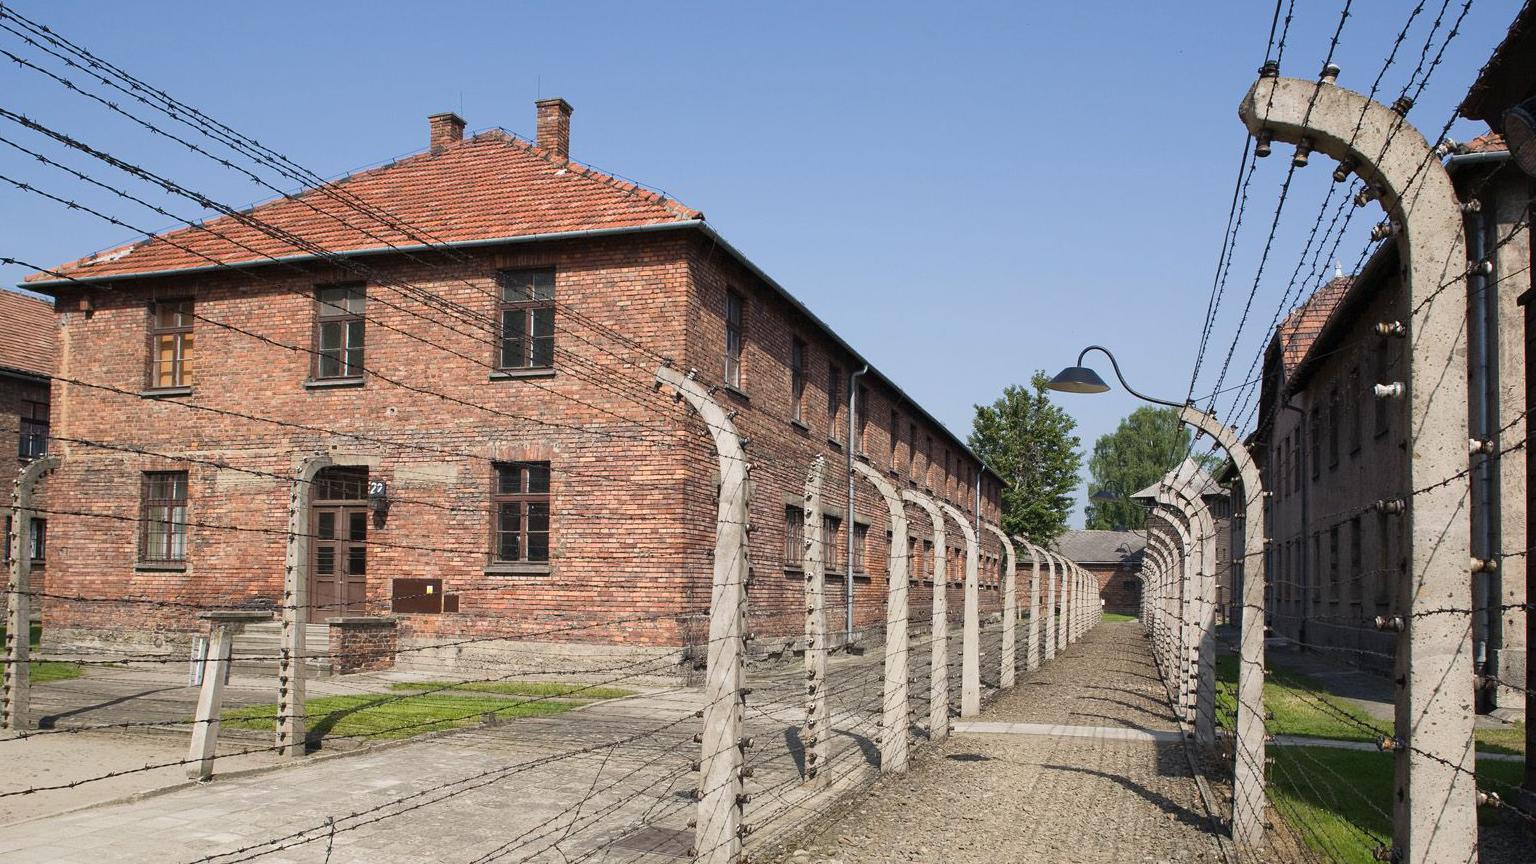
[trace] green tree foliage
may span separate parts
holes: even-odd
[[[1142,529],[1145,523],[1145,510],[1142,504],[1123,498],[1150,485],[1191,455],[1191,432],[1179,421],[1177,409],[1145,406],[1137,409],[1121,421],[1116,430],[1100,437],[1096,442],[1089,463],[1090,476],[1089,489],[1090,496],[1102,490],[1122,498],[1114,501],[1092,501],[1086,510],[1086,527],[1090,529]]]
[[[977,405],[969,445],[1006,483],[1002,491],[1002,528],[1009,534],[1020,534],[1037,543],[1049,543],[1065,530],[1081,463],[1080,440],[1073,434],[1076,423],[1063,409],[1051,403],[1046,395],[1046,375],[1037,371],[1029,387],[1009,386],[991,406]]]

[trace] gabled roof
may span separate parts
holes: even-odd
[[[1461,148],[1461,152],[1470,153],[1481,153],[1508,152],[1508,147],[1503,136],[1499,133],[1491,131],[1469,141]]]
[[[1486,121],[1495,131],[1503,131],[1503,111],[1529,97],[1536,89],[1536,6],[1527,0],[1511,24],[1505,38],[1495,50],[1458,108],[1460,115],[1469,119]]]
[[[1068,530],[1056,539],[1057,552],[1079,564],[1100,563],[1119,563],[1140,553],[1146,544],[1146,537],[1136,532],[1130,531],[1090,530]]]
[[[1212,478],[1210,474],[1192,458],[1186,458],[1182,463],[1169,471],[1155,482],[1128,497],[1135,499],[1154,499],[1158,492],[1165,487],[1178,487],[1186,491],[1192,496],[1202,496],[1220,494],[1224,491]]]
[[[275,237],[230,215],[109,250],[54,268],[63,275],[79,279],[119,278],[313,256],[322,248],[326,254],[374,251],[437,245],[659,225],[703,219],[702,214],[660,194],[572,162],[498,129],[288,197],[275,199],[243,212],[278,231]],[[34,274],[26,279],[34,287],[65,281],[47,274]],[[387,215],[377,220],[359,212],[358,207]]]
[[[0,369],[31,375],[44,376],[52,375],[56,367],[56,345],[57,323],[51,303],[12,291],[0,289]]]
[[[1283,379],[1288,381],[1298,366],[1303,361],[1335,310],[1347,294],[1354,280],[1349,276],[1336,276],[1316,291],[1304,302],[1293,310],[1276,329],[1276,337],[1280,346]]]

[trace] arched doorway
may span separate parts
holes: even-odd
[[[309,600],[313,607],[312,617],[319,619],[329,616],[365,614],[366,608],[367,537],[369,514],[367,498],[368,470],[367,466],[332,466],[319,471],[314,480],[310,522],[312,535]]]

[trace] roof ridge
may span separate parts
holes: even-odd
[[[494,136],[550,163],[570,170],[575,175],[659,205],[670,211],[681,220],[704,218],[704,213],[683,204],[670,196],[645,186],[636,181],[629,181],[600,170],[591,165],[555,155],[551,150],[541,147],[534,142],[500,127],[495,127],[476,134],[469,141],[488,136]]]

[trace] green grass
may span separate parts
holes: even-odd
[[[1271,797],[1277,809],[1310,847],[1331,861],[1370,864],[1377,838],[1390,838],[1394,775],[1393,756],[1389,753],[1328,748],[1283,746],[1269,748],[1267,752],[1275,761],[1270,771]],[[1389,734],[1390,725],[1369,716],[1353,701],[1326,692],[1319,682],[1303,674],[1276,668],[1265,680],[1265,709],[1274,716],[1264,724],[1270,733],[1372,743]],[[1219,724],[1229,729],[1233,726],[1238,661],[1235,655],[1223,655],[1217,659],[1217,712]],[[1508,787],[1519,786],[1523,767],[1519,762],[1482,760],[1476,767],[1479,787],[1500,792],[1507,799]],[[1478,752],[1524,754],[1524,726],[1475,730]],[[1479,819],[1496,818],[1491,808],[1482,807]]]
[[[457,683],[449,681],[396,682],[388,687],[393,691],[410,691],[431,690],[444,693],[468,692],[506,695],[557,698],[571,697],[588,700],[611,699],[633,695],[633,691],[618,688],[546,682],[490,681],[463,682]]]
[[[398,739],[448,729],[477,725],[483,722],[483,716],[493,712],[498,720],[554,715],[566,712],[583,703],[579,701],[511,700],[494,696],[474,696],[435,694],[419,696],[404,696],[388,694],[370,694],[312,698],[306,703],[311,742],[330,736],[357,736],[375,740]],[[257,704],[224,712],[221,719],[228,728],[268,731],[273,727],[276,704]]]
[[[1139,620],[1137,616],[1120,613],[1106,612],[1102,616],[1102,620],[1106,622],[1130,622]]]
[[[1308,845],[1331,861],[1352,864],[1372,864],[1372,850],[1381,839],[1390,844],[1394,773],[1393,755],[1385,753],[1306,747],[1276,747],[1269,750],[1275,761],[1270,771],[1271,795],[1273,804]],[[1510,788],[1520,784],[1522,767],[1519,763],[1483,761],[1476,768],[1479,787],[1499,791],[1508,800]],[[1479,807],[1480,821],[1497,817],[1494,807]]]
[[[30,661],[28,665],[30,681],[35,684],[42,684],[78,678],[83,674],[83,667],[79,663],[52,661]],[[41,625],[33,622],[29,629],[29,643],[31,648],[35,649],[39,646],[41,638]],[[3,643],[6,629],[0,625],[0,643]]]

